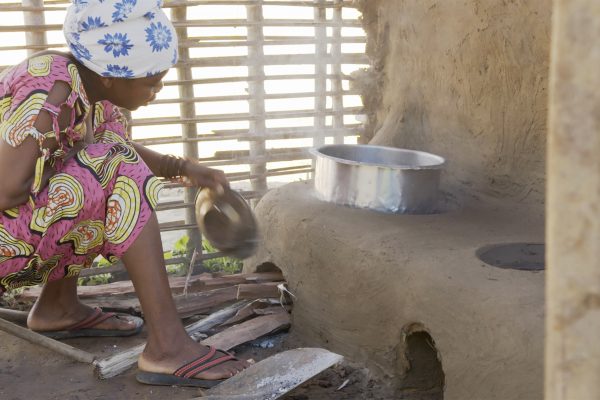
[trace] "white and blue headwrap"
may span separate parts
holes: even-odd
[[[125,78],[139,78],[154,75],[166,70],[176,63],[178,55],[177,51],[178,43],[175,29],[161,8],[162,0],[73,0],[73,4],[68,9],[64,27],[64,35],[72,53],[80,62],[93,71],[102,76]]]

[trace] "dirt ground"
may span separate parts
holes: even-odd
[[[45,348],[34,345],[0,331],[0,400],[103,400],[168,399],[173,400],[198,398],[203,392],[197,388],[157,387],[139,384],[135,379],[135,368],[122,375],[108,380],[99,380],[93,374],[91,366],[71,361]],[[344,362],[325,371],[286,395],[281,399],[294,400],[379,399],[384,400],[408,397],[394,397],[385,386],[368,378],[366,372],[348,363]],[[145,332],[134,338],[71,339],[64,342],[93,353],[102,358],[143,342]],[[236,348],[236,354],[243,358],[251,358],[257,361],[292,347],[298,347],[300,343],[291,344],[286,333],[276,336],[271,348],[262,348],[259,341]],[[414,400],[426,398],[422,397],[409,397]]]

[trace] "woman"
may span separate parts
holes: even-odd
[[[43,291],[29,314],[28,328],[56,338],[80,336],[124,336],[138,333],[142,325],[140,319],[120,317],[85,306],[77,299],[76,284],[78,273],[100,255],[112,261],[122,259],[140,300],[148,330],[148,342],[139,359],[138,379],[144,383],[209,387],[247,367],[247,363],[226,353],[200,345],[189,338],[178,317],[167,280],[157,219],[154,210],[160,185],[156,176],[172,179],[185,179],[195,186],[217,187],[229,185],[223,173],[177,157],[162,155],[131,141],[126,132],[125,122],[117,107],[133,110],[152,101],[162,87],[161,80],[177,59],[177,39],[172,25],[155,0],[75,0],[68,11],[64,31],[71,53],[46,52],[37,54],[5,72],[0,78],[0,255],[0,292],[28,285],[44,284]]]

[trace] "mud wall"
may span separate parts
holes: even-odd
[[[446,158],[448,163],[444,174],[443,190],[462,201],[500,199],[512,199],[539,208],[543,208],[548,75],[550,44],[551,0],[358,0],[368,38],[367,51],[372,61],[372,69],[358,75],[357,84],[362,87],[369,120],[364,141],[374,144],[430,151]]]

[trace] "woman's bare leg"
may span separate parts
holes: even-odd
[[[83,304],[79,300],[77,296],[77,277],[72,277],[58,280],[46,283],[42,289],[41,293],[31,310],[28,317],[28,327],[33,330],[40,331],[50,331],[61,330],[73,325],[83,320],[89,316],[94,312],[93,308]],[[112,329],[129,330],[135,328],[135,322],[130,320],[119,318],[110,318],[94,326],[95,329]]]
[[[122,258],[134,286],[142,307],[148,331],[148,341],[145,349],[138,362],[139,368],[144,371],[153,372],[172,373],[181,366],[207,353],[208,348],[197,343],[188,336],[178,316],[168,283],[164,260],[163,250],[156,215],[152,214],[151,218],[137,239]],[[248,363],[241,361],[230,361],[198,374],[198,378],[210,380],[230,377],[246,367]]]

